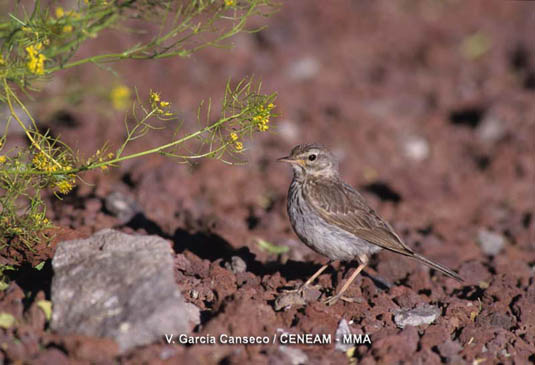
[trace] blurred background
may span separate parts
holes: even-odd
[[[305,247],[292,232],[286,214],[286,194],[292,176],[288,166],[275,162],[297,144],[316,142],[326,145],[339,157],[343,180],[361,190],[372,206],[394,226],[407,243],[421,253],[456,270],[475,283],[489,283],[496,274],[512,289],[517,281],[527,288],[535,263],[534,229],[535,129],[535,3],[528,1],[294,1],[282,2],[279,11],[268,19],[256,18],[250,27],[268,26],[259,32],[240,34],[230,40],[233,49],[204,49],[187,58],[149,61],[129,61],[110,65],[116,74],[90,65],[59,73],[29,105],[41,126],[89,155],[107,141],[115,148],[124,138],[123,121],[128,108],[114,100],[118,92],[131,101],[136,89],[144,96],[151,89],[160,92],[188,128],[193,128],[199,101],[210,98],[219,104],[227,81],[253,75],[262,81],[262,91],[279,93],[270,131],[245,142],[246,165],[228,166],[219,161],[203,160],[187,166],[156,155],[125,162],[115,169],[86,173],[87,184],[81,184],[61,201],[51,197],[47,216],[59,226],[88,234],[106,227],[120,227],[123,231],[156,234],[175,239],[175,249],[187,234],[210,232],[226,241],[225,249],[251,253],[257,262],[321,262],[325,260]],[[416,290],[434,287],[420,275],[407,275],[424,270],[419,264],[383,252],[370,268],[389,282],[402,282]],[[136,42],[136,35],[109,31],[80,49],[81,57],[117,49]],[[141,213],[141,218],[125,222],[104,208],[106,198],[117,191],[129,198]],[[212,241],[199,239],[187,248],[202,258],[212,261],[220,254],[229,254]],[[163,143],[169,136],[158,135],[141,141],[131,150],[140,150]],[[314,267],[299,271],[292,266],[281,275],[290,281],[307,277]],[[282,256],[258,242],[289,248]],[[504,298],[500,305],[508,312],[509,299]]]
[[[130,161],[107,173],[89,173],[86,179],[94,185],[81,185],[72,195],[94,204],[69,204],[69,199],[55,205],[50,217],[64,226],[98,229],[113,223],[96,202],[117,189],[132,195],[148,217],[170,235],[188,219],[216,224],[223,234],[232,231],[232,245],[250,245],[253,233],[276,244],[294,239],[285,216],[285,196],[291,175],[288,167],[274,162],[297,144],[315,142],[329,146],[340,158],[343,178],[349,183],[364,190],[373,205],[401,229],[446,225],[442,235],[452,247],[464,246],[480,227],[491,227],[517,237],[533,219],[533,150],[535,74],[533,44],[534,6],[529,2],[401,1],[397,2],[337,1],[328,5],[312,2],[282,2],[279,12],[269,19],[255,19],[251,27],[267,25],[264,31],[240,34],[230,40],[231,50],[208,48],[183,59],[132,61],[110,65],[115,74],[90,65],[65,72],[46,85],[32,106],[42,126],[90,155],[106,141],[117,147],[124,137],[123,119],[130,103],[114,104],[114,92],[127,88],[127,102],[134,97],[134,89],[144,96],[151,89],[160,92],[187,127],[195,125],[195,117],[200,100],[211,98],[214,105],[220,102],[226,81],[253,75],[262,80],[264,93],[277,92],[276,113],[270,133],[245,144],[247,165],[230,167],[216,161],[202,161],[192,166],[178,165],[157,155]],[[136,36],[108,32],[79,51],[81,56],[119,49],[136,41]],[[156,136],[133,147],[140,150],[165,140]],[[467,255],[470,250],[447,250],[447,255]]]

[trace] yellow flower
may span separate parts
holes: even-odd
[[[73,26],[71,25],[64,25],[62,29],[63,33],[69,33],[73,31]]]
[[[39,42],[34,45],[31,45],[25,48],[27,52],[30,56],[36,56],[41,49],[42,48],[42,44],[43,43]]]
[[[64,9],[62,7],[58,7],[55,10],[55,14],[57,19],[62,18],[65,14]]]
[[[253,121],[257,126],[259,130],[263,132],[268,130],[269,128],[268,124],[270,120],[271,114],[271,110],[276,106],[272,103],[269,103],[267,106],[259,105],[256,110],[255,114],[252,119]]]
[[[2,163],[6,162],[7,159],[6,156],[1,155],[0,158],[0,164],[4,164]]]
[[[36,224],[41,224],[45,225],[49,222],[47,218],[45,216],[44,218],[44,213],[36,213],[29,215]]]
[[[30,59],[27,64],[28,69],[33,73],[37,75],[43,75],[44,73],[44,61],[46,60],[46,56],[40,54],[36,57],[30,58]]]
[[[243,150],[243,143],[238,141],[239,142],[235,142],[235,147],[237,151],[239,151]]]
[[[56,187],[61,194],[66,194],[70,192],[73,189],[74,185],[74,181],[63,180],[56,183]]]
[[[36,169],[47,172],[53,172],[57,171],[58,167],[58,166],[48,159],[48,158],[43,152],[39,152],[33,157],[32,161]]]
[[[129,107],[130,103],[131,93],[130,89],[126,86],[120,85],[113,88],[110,93],[110,98],[112,102],[113,107],[117,110],[124,110]]]
[[[151,102],[153,103],[157,103],[161,101],[160,94],[156,92],[151,91],[150,94]]]
[[[151,90],[150,93],[150,101],[151,107],[155,113],[160,115],[167,116],[172,116],[173,114],[168,111],[161,109],[170,106],[170,102],[161,100],[161,98],[160,93]]]
[[[263,132],[268,130],[269,129],[269,125],[268,127],[267,123],[263,123],[258,126],[259,130]]]
[[[237,5],[236,4],[236,0],[224,0],[225,6],[229,7]]]
[[[230,136],[232,140],[233,141],[237,141],[238,139],[238,135],[234,132],[233,131],[230,135]]]
[[[36,43],[38,44],[28,46],[25,49],[28,54],[29,61],[27,62],[27,66],[30,71],[31,72],[38,75],[44,75],[44,63],[47,59],[45,55],[39,53],[42,47],[42,43]]]

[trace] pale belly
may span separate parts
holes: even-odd
[[[297,192],[292,183],[289,193],[288,200],[294,199],[294,203],[288,206],[288,213],[293,229],[302,241],[311,249],[333,260],[349,261],[357,258],[362,255],[369,256],[382,249],[380,247],[363,240],[336,226],[329,224],[318,215],[313,214],[307,203],[303,199],[300,193]],[[299,200],[297,205],[295,199]]]

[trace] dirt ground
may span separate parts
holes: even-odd
[[[334,334],[341,319],[346,319],[352,332],[370,334],[371,344],[357,345],[352,359],[331,345],[169,345],[162,341],[119,356],[110,340],[77,336],[62,336],[51,331],[36,301],[50,297],[52,247],[37,247],[34,253],[17,246],[3,249],[1,260],[20,266],[7,290],[0,292],[0,307],[17,318],[17,326],[0,330],[0,362],[37,363],[240,363],[279,364],[301,361],[312,364],[359,362],[364,363],[535,363],[535,246],[534,242],[535,170],[535,3],[527,1],[348,1],[322,2],[284,1],[279,12],[267,20],[267,30],[234,38],[234,50],[207,49],[188,58],[114,65],[123,79],[111,79],[109,73],[90,67],[67,73],[45,87],[42,95],[65,95],[72,84],[98,92],[120,82],[140,90],[157,89],[186,120],[194,118],[198,101],[211,96],[218,101],[227,79],[253,74],[262,79],[265,92],[278,92],[275,132],[246,143],[248,165],[230,167],[218,161],[202,161],[191,167],[156,156],[130,161],[107,173],[88,173],[84,178],[91,184],[82,184],[62,201],[49,197],[48,217],[60,227],[56,241],[87,236],[107,226],[137,234],[157,234],[169,240],[176,253],[176,277],[185,298],[201,309],[201,322],[193,335],[271,336],[282,331],[298,334]],[[370,203],[416,251],[457,271],[467,280],[462,285],[412,260],[388,253],[379,253],[346,294],[359,300],[353,303],[341,302],[329,307],[318,301],[275,312],[274,303],[280,292],[304,281],[327,260],[305,247],[292,232],[286,213],[286,195],[291,176],[288,166],[274,162],[298,143],[323,142],[339,156],[344,180],[362,191]],[[96,97],[89,96],[75,106],[59,97],[31,105],[39,114],[42,125],[89,155],[107,140],[117,146],[123,135],[122,115]],[[440,307],[441,315],[433,324],[399,329],[393,319],[397,309],[415,307],[423,302]],[[118,190],[136,201],[142,213],[125,224],[104,209],[105,197]],[[336,263],[318,278],[322,298],[336,290],[357,263]],[[89,54],[120,45],[123,38],[111,35],[94,42],[80,52]],[[502,239],[503,247],[493,254],[480,243],[483,231]],[[290,249],[279,255],[261,248],[259,239]],[[162,135],[137,145],[136,150],[163,141]],[[247,264],[244,272],[231,265],[234,255]],[[46,261],[41,272],[31,266]]]

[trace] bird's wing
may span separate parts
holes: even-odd
[[[324,179],[315,179],[311,181],[309,179],[303,187],[305,190],[303,195],[307,202],[326,221],[360,238],[385,249],[409,256],[414,254],[413,250],[408,247],[404,243],[389,224],[376,214],[374,210],[368,206],[364,198],[350,186],[340,181],[335,182]]]

